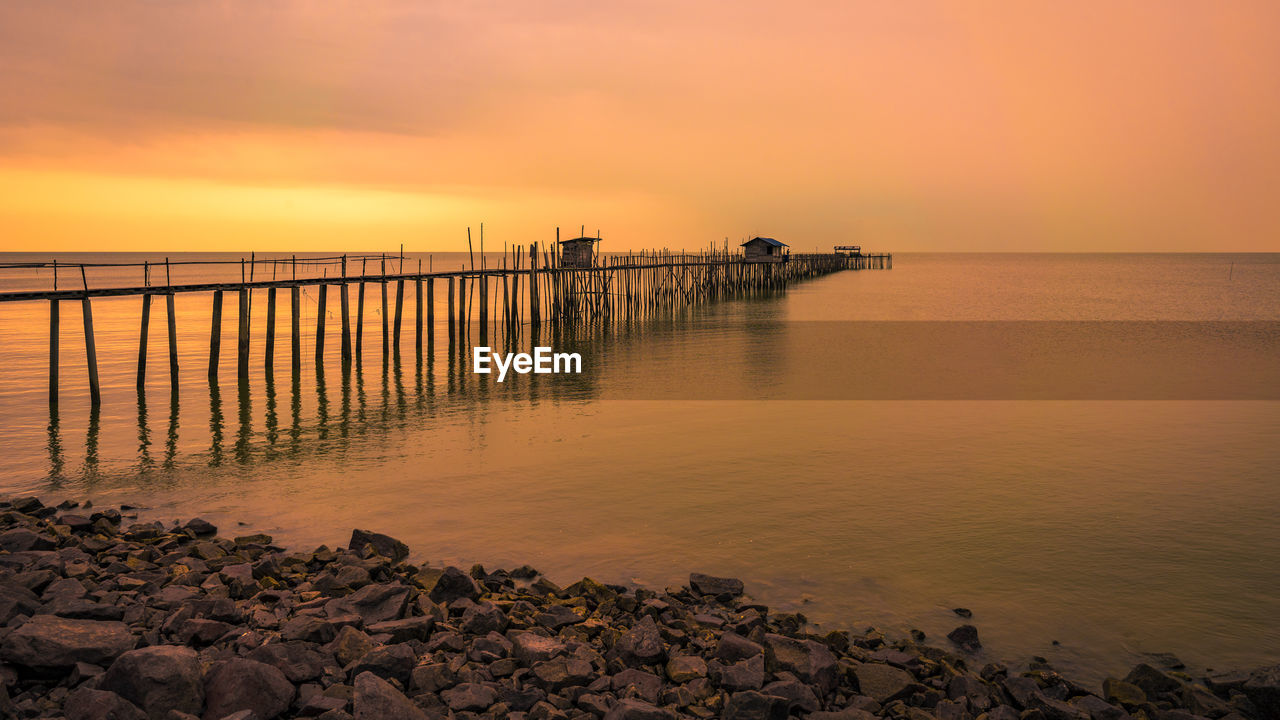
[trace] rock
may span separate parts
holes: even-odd
[[[613,650],[623,662],[630,665],[649,664],[660,662],[665,656],[665,650],[660,633],[652,616],[645,615],[618,639]]]
[[[1154,699],[1159,694],[1178,690],[1181,684],[1178,680],[1170,676],[1146,663],[1140,663],[1133,668],[1124,680],[1129,683],[1138,687],[1146,694],[1148,698]]]
[[[978,637],[978,632],[975,626],[966,624],[958,627],[948,633],[947,638],[966,651],[973,651],[982,647]]]
[[[966,619],[972,618],[973,614],[970,609],[962,607],[958,607],[953,609],[953,613],[959,617]]]
[[[12,582],[0,582],[0,625],[6,624],[19,614],[31,616],[41,607],[41,598],[27,588]]]
[[[386,680],[396,680],[403,687],[408,685],[411,672],[416,662],[416,655],[408,644],[396,644],[374,648],[353,663],[348,672],[353,677],[369,672]]]
[[[135,646],[136,639],[123,622],[71,619],[39,614],[6,636],[0,646],[0,657],[6,661],[33,668],[73,667],[77,662],[105,665]]]
[[[699,573],[692,573],[689,578],[690,588],[700,595],[716,597],[725,600],[740,597],[744,592],[744,584],[740,579],[716,577]]]
[[[725,664],[718,662],[709,663],[708,667],[709,677],[716,686],[728,691],[759,690],[764,684],[765,664],[763,655],[758,655],[730,664]]]
[[[701,657],[694,655],[678,655],[670,658],[665,669],[667,677],[673,682],[681,684],[694,679],[707,676],[708,668],[706,663]]]
[[[249,659],[275,667],[291,682],[295,684],[306,682],[319,678],[324,673],[325,657],[313,644],[304,642],[286,642],[261,645],[244,655]]]
[[[1106,678],[1103,683],[1103,697],[1110,703],[1118,703],[1130,708],[1135,708],[1147,702],[1147,695],[1139,686],[1113,678]]]
[[[389,635],[392,643],[407,642],[413,640],[425,641],[429,638],[434,622],[433,618],[425,616],[417,616],[395,620],[391,620],[375,623],[366,627],[367,632],[376,635]]]
[[[371,545],[375,552],[394,561],[405,560],[409,554],[409,549],[406,544],[387,535],[359,529],[354,529],[350,540],[349,547],[352,551],[360,552],[367,545]]]
[[[397,583],[370,584],[347,596],[329,601],[325,606],[325,613],[331,618],[348,614],[358,615],[366,626],[399,618],[407,606],[410,595],[410,587]]]
[[[714,657],[727,663],[735,662],[764,653],[763,646],[733,632],[724,632],[717,645]]]
[[[427,720],[426,714],[404,695],[384,680],[371,673],[363,673],[355,678],[353,705],[355,720]]]
[[[219,720],[233,713],[249,710],[260,720],[271,720],[285,712],[294,698],[295,690],[293,686],[281,671],[275,667],[245,658],[234,658],[216,663],[209,669],[204,682],[206,705],[203,720]]]
[[[1089,695],[1074,697],[1069,702],[1087,713],[1092,720],[1124,720],[1130,716],[1125,710],[1107,702],[1097,696]]]
[[[199,537],[211,536],[216,535],[218,530],[216,526],[201,518],[195,518],[185,523],[184,528],[190,531]]]
[[[1147,657],[1151,658],[1154,663],[1160,667],[1168,669],[1179,670],[1183,669],[1187,666],[1177,656],[1171,653],[1153,652],[1143,653]]]
[[[112,692],[81,687],[70,694],[63,708],[67,720],[147,720],[147,714],[124,698]]]
[[[780,635],[768,634],[765,638],[766,666],[771,672],[786,671],[795,674],[800,680],[818,687],[824,693],[828,693],[835,688],[837,679],[837,666],[835,657],[825,645],[811,640],[798,640]]]
[[[435,693],[453,686],[457,681],[456,674],[447,663],[432,663],[413,667],[411,674],[410,689],[415,693]]]
[[[789,711],[800,710],[809,713],[817,711],[820,706],[818,697],[810,686],[796,680],[789,679],[775,681],[764,686],[761,691],[765,695],[781,697],[787,699]]]
[[[367,634],[352,626],[348,625],[341,628],[334,639],[324,647],[328,652],[332,653],[339,664],[345,667],[361,657],[374,648],[374,643]]]
[[[628,689],[642,699],[652,703],[657,703],[663,684],[662,679],[655,675],[635,668],[625,670],[613,676],[610,683],[612,688],[617,695],[625,697],[629,694]]]
[[[1269,715],[1273,717],[1280,717],[1280,665],[1258,668],[1250,674],[1250,678],[1242,685],[1242,690],[1249,699],[1264,715]]]
[[[498,694],[493,688],[477,683],[463,683],[440,693],[441,697],[452,711],[482,711],[490,707],[498,698]]]
[[[788,702],[785,698],[766,695],[756,691],[740,691],[730,696],[722,715],[723,720],[785,720],[789,717]]]
[[[534,620],[537,624],[555,631],[563,627],[584,622],[584,618],[568,607],[561,605],[550,605],[542,612],[535,615]]]
[[[457,568],[451,566],[444,569],[427,595],[435,603],[449,604],[460,598],[478,599],[479,591],[474,580],[468,575]]]
[[[490,632],[500,632],[506,628],[507,618],[503,612],[491,603],[485,602],[472,605],[464,612],[461,622],[463,631],[475,635],[484,635]]]
[[[861,709],[851,707],[835,711],[820,711],[812,713],[806,716],[806,720],[876,720],[876,715]],[[1016,711],[1011,718],[1000,719],[1002,720],[1019,720]],[[988,715],[987,720],[998,720]]]
[[[858,683],[860,693],[870,697],[879,703],[884,704],[896,698],[913,685],[915,681],[913,676],[904,670],[887,665],[873,664],[862,664],[853,671]]]
[[[287,641],[302,641],[320,644],[331,642],[336,637],[337,629],[332,623],[313,615],[303,615],[295,617],[284,624],[281,628],[281,637]]]
[[[177,637],[185,644],[207,645],[213,643],[228,633],[234,626],[228,623],[214,620],[199,618],[193,618],[183,622]]]
[[[198,714],[204,705],[204,693],[201,665],[196,651],[186,647],[160,645],[131,650],[120,655],[105,672],[99,684],[100,689],[112,692],[134,704],[153,720],[163,720],[172,711]]]
[[[513,656],[522,666],[529,667],[536,663],[548,660],[565,651],[565,645],[558,640],[542,636],[532,632],[526,632],[515,636],[513,640]]]
[[[533,676],[544,686],[555,692],[566,687],[586,685],[594,676],[596,672],[589,662],[577,657],[561,657],[535,664],[531,669]]]
[[[37,533],[25,528],[14,528],[0,534],[0,548],[11,553],[30,551],[39,551],[52,550],[56,548],[56,544],[52,539],[45,535]]]
[[[624,699],[617,702],[604,716],[604,720],[672,720],[675,716],[670,711],[636,699]]]

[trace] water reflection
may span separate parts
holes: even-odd
[[[49,403],[49,419],[47,427],[47,445],[49,457],[49,469],[48,478],[51,485],[59,488],[64,480],[63,474],[65,463],[60,432],[60,425],[59,412],[57,403]]]

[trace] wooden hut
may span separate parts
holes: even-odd
[[[567,268],[590,268],[594,266],[595,250],[594,246],[600,238],[581,237],[560,241],[561,249],[561,266]]]
[[[785,249],[787,245],[772,238],[762,237],[755,237],[743,243],[744,258],[745,262],[783,262],[785,257]]]

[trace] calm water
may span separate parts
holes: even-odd
[[[1019,663],[1037,654],[1089,678],[1122,671],[1144,652],[1173,652],[1197,667],[1251,666],[1280,660],[1280,483],[1280,402],[1205,391],[1197,400],[1140,400],[1100,393],[1088,400],[1018,400],[980,393],[961,399],[851,400],[743,399],[780,378],[822,377],[837,397],[855,397],[859,375],[821,374],[831,363],[813,343],[814,327],[876,327],[887,352],[927,359],[938,351],[927,339],[894,344],[891,321],[1209,321],[1257,322],[1221,333],[1224,347],[1275,357],[1280,345],[1270,323],[1280,321],[1280,255],[897,255],[892,272],[846,272],[798,285],[777,296],[725,302],[673,317],[564,342],[582,350],[588,370],[579,378],[484,384],[452,364],[443,340],[417,364],[410,297],[401,361],[382,363],[378,288],[369,287],[363,371],[344,375],[338,364],[337,320],[330,316],[329,361],[323,374],[308,359],[296,386],[289,376],[287,343],[279,346],[275,385],[263,383],[261,340],[255,338],[250,387],[242,393],[235,382],[235,298],[227,296],[220,386],[206,381],[210,302],[207,295],[177,296],[181,386],[175,402],[169,392],[162,303],[154,306],[150,374],[143,404],[134,389],[139,298],[97,300],[94,309],[105,402],[96,417],[88,411],[78,304],[62,309],[62,401],[52,417],[46,400],[47,304],[0,304],[1,489],[145,505],[147,518],[206,517],[234,532],[237,521],[298,547],[344,543],[352,526],[381,529],[409,543],[420,561],[509,566],[529,562],[565,583],[581,576],[658,586],[682,582],[692,570],[741,576],[754,596],[775,606],[799,609],[824,626],[920,628],[936,641],[958,623],[949,608],[971,607],[990,659]],[[713,400],[681,399],[680,391],[645,400],[661,378],[718,389]],[[48,287],[49,275],[6,270],[0,289]],[[137,271],[97,270],[93,285],[137,285]],[[926,365],[906,361],[879,380],[906,385]],[[314,291],[307,291],[304,344],[311,347],[315,317]],[[422,265],[455,269],[461,255],[435,254]],[[1050,358],[1077,358],[1070,340],[1040,353]],[[260,334],[266,301],[264,292],[254,298],[254,330]],[[185,282],[212,275],[207,265],[174,277]],[[1197,373],[1197,349],[1177,364]]]

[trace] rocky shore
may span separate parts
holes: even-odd
[[[1200,678],[1143,664],[1095,694],[1046,667],[1019,674],[996,664],[974,667],[968,652],[980,642],[975,627],[960,625],[942,649],[913,640],[892,641],[876,631],[809,634],[802,615],[772,612],[746,598],[739,580],[692,574],[688,586],[660,591],[619,587],[584,579],[562,589],[530,567],[500,570],[419,567],[406,562],[408,547],[386,535],[355,529],[348,547],[299,552],[276,547],[267,535],[221,538],[212,524],[198,519],[167,525],[135,522],[122,510],[24,498],[0,503],[0,717],[82,720],[267,720],[310,716],[327,720],[403,720],[485,718],[652,720],[679,718],[905,720],[1234,720],[1280,718],[1280,666]]]

